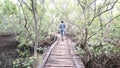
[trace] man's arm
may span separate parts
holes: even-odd
[[[61,23],[59,27],[60,29],[61,27]]]
[[[64,27],[65,29],[65,25],[64,23]]]

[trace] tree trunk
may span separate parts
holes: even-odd
[[[102,32],[101,31],[102,40],[100,41],[100,45],[102,45],[104,36],[103,33],[103,25],[101,16],[99,16],[100,23],[100,27]]]
[[[36,68],[37,64],[36,66],[37,62],[37,53],[38,41],[38,33],[37,22],[36,13],[35,6],[36,2],[35,4],[36,1],[35,0],[31,0],[32,4],[32,8],[34,21],[35,29],[35,40],[34,53],[34,63],[33,68]]]

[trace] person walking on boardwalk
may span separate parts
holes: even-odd
[[[61,21],[60,26],[60,31],[62,39],[63,42],[64,31],[65,27],[64,21]]]

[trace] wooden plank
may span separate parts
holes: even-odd
[[[55,67],[75,67],[75,65],[71,64],[51,64],[47,63],[46,66]]]
[[[54,55],[53,55],[48,58],[52,58],[63,59],[71,59],[71,56],[67,55],[63,56],[63,55],[60,56]]]
[[[73,66],[63,67],[59,66],[61,67],[56,66],[52,67],[54,66],[49,67],[51,66],[46,66],[43,68],[76,68]]]
[[[40,68],[44,68],[45,63],[47,62],[48,58],[49,57],[52,50],[54,48],[58,41],[56,41],[51,47],[47,53],[47,54],[43,60],[43,61],[40,66]]]

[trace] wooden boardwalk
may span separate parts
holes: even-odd
[[[61,39],[60,35],[57,35],[58,38],[57,39],[55,43],[53,44],[48,52],[48,53],[43,60],[43,63],[42,63],[40,68],[85,68],[82,62],[79,57],[78,57],[75,55],[71,45],[70,39],[65,37],[64,36],[64,41],[61,41]]]

